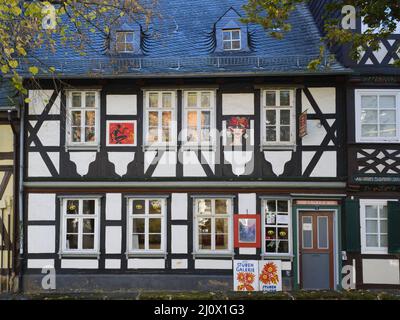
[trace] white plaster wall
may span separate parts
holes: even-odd
[[[137,113],[137,96],[135,95],[107,95],[106,100],[106,106],[107,114],[110,115],[136,115]]]
[[[200,259],[196,259],[195,262],[195,269],[215,269],[213,270],[222,269],[232,269],[233,265],[232,260],[218,260]]]
[[[164,153],[159,161],[157,166],[152,176],[155,177],[176,177],[177,154],[175,151],[174,151],[166,151]]]
[[[171,197],[171,219],[174,220],[187,220],[187,209],[188,197],[187,193],[173,193]]]
[[[69,152],[70,160],[76,164],[76,169],[78,174],[82,176],[86,175],[88,172],[90,164],[96,160],[97,153],[95,152]]]
[[[96,259],[62,259],[61,262],[61,268],[68,269],[98,269],[99,265],[99,261]]]
[[[222,115],[254,115],[254,94],[248,93],[236,93],[234,94],[222,94]]]
[[[106,226],[106,254],[116,254],[121,253],[122,237],[122,227],[118,226]]]
[[[39,130],[37,134],[37,136],[43,145],[44,146],[60,146],[60,122],[58,121],[44,121]]]
[[[28,259],[27,265],[28,269],[37,269],[50,268],[54,268],[54,259]]]
[[[50,177],[52,176],[46,164],[43,160],[39,152],[29,152],[28,155],[28,176],[31,177]],[[48,155],[54,166],[57,171],[58,173],[59,171],[59,153],[57,152],[48,152]]]
[[[332,87],[328,87],[324,88],[308,88],[313,97],[316,102],[321,110],[322,113],[336,113],[336,89]],[[307,113],[312,114],[316,113],[315,112],[303,91],[302,96],[302,112],[308,109]]]
[[[121,220],[122,204],[122,194],[118,193],[107,193],[106,196],[106,220]]]
[[[28,221],[55,221],[56,201],[56,194],[32,194],[32,193],[28,195]]]
[[[320,158],[314,169],[309,176],[313,177],[337,177],[337,156],[336,151],[325,151]],[[314,151],[302,151],[302,172],[304,173],[316,152]]]
[[[171,252],[174,254],[184,254],[188,252],[188,228],[187,226],[177,225],[172,225],[171,228]]]
[[[108,269],[121,269],[121,260],[119,259],[106,259],[105,262],[105,268]]]
[[[134,161],[135,156],[135,152],[108,152],[108,155],[109,161],[113,163],[115,167],[115,172],[121,177],[127,173],[128,165],[133,161]]]
[[[400,278],[399,259],[362,259],[363,279],[364,284],[387,284],[400,285]]]
[[[319,120],[307,120],[307,134],[306,136],[302,138],[302,144],[305,146],[320,146],[327,133],[325,129]]]
[[[256,248],[239,248],[239,254],[248,255],[255,255],[256,253]]]
[[[55,226],[28,226],[27,230],[28,234],[27,236],[28,248],[28,253],[55,253]]]
[[[238,195],[238,204],[239,214],[255,214],[257,213],[256,204],[256,194],[254,193],[243,193]]]
[[[171,259],[171,268],[174,269],[187,269],[188,267],[188,260],[186,259]]]
[[[195,152],[191,151],[184,151],[183,154],[182,163],[183,161],[183,175],[186,177],[205,177],[207,176],[201,165],[201,164]]]
[[[29,105],[29,111],[28,111],[30,115],[40,115],[49,101],[54,91],[55,90],[30,90],[29,93],[30,102]],[[53,105],[49,114],[60,114],[60,94],[59,94]]]
[[[285,167],[286,163],[290,161],[291,160],[293,156],[293,152],[291,151],[272,151],[268,150],[270,151],[264,151],[264,156],[266,160],[267,161],[271,164],[272,168],[274,174],[278,176],[282,175],[284,172]]]
[[[141,259],[137,258],[139,259],[128,259],[128,269],[165,269],[165,260],[163,259]]]

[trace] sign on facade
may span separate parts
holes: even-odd
[[[281,260],[264,260],[259,262],[259,291],[273,292],[282,291],[282,271]]]

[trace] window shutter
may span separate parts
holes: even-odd
[[[353,200],[349,199],[345,201],[345,247],[346,251],[351,252],[361,252],[360,228],[360,219],[359,200]]]
[[[396,201],[388,201],[388,252],[392,254],[400,254],[400,202]]]

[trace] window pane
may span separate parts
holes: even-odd
[[[214,231],[218,234],[223,233],[228,233],[228,219],[226,218],[219,218],[215,219],[215,226],[216,230]]]
[[[125,50],[125,44],[123,42],[119,42],[116,44],[116,48],[117,52],[124,52]]]
[[[388,232],[387,227],[387,220],[381,220],[380,223],[380,233],[386,234]]]
[[[231,42],[225,41],[224,42],[223,46],[224,44],[224,50],[231,50]]]
[[[153,142],[157,142],[158,140],[158,128],[150,128],[149,131],[147,139],[149,143]]]
[[[197,128],[197,112],[195,111],[189,111],[187,114],[187,122],[188,127],[193,128]]]
[[[265,248],[267,253],[275,253],[276,251],[276,241],[266,241],[266,248]]]
[[[161,235],[159,234],[151,234],[153,235],[149,235],[149,249],[154,250],[160,250],[161,248]]]
[[[72,114],[72,125],[75,126],[80,126],[81,124],[81,111],[73,111]]]
[[[363,110],[361,114],[361,123],[364,124],[377,124],[378,122],[378,114],[377,110]]]
[[[275,91],[267,91],[266,94],[266,106],[276,106],[276,95]]]
[[[396,135],[396,125],[394,124],[390,124],[392,125],[381,125],[380,128],[380,136],[383,137],[395,137]]]
[[[280,91],[280,105],[283,106],[290,106],[290,91]]]
[[[387,218],[387,207],[386,205],[384,206],[380,206],[380,218]]]
[[[133,50],[133,44],[131,43],[126,43],[125,46],[125,51],[128,52],[132,52]]]
[[[279,240],[287,240],[288,238],[288,228],[278,228],[278,232],[277,237]]]
[[[77,200],[68,200],[67,203],[67,214],[78,214],[79,212],[79,201]]]
[[[150,93],[149,96],[149,107],[152,108],[158,108],[158,95],[159,97],[158,93]]]
[[[124,32],[116,32],[116,41],[119,42],[124,42],[125,40],[125,36]]]
[[[267,240],[276,240],[277,237],[276,232],[276,228],[274,227],[268,227],[266,228],[266,232],[265,236]]]
[[[77,219],[67,219],[67,233],[78,233],[79,227],[79,220]]]
[[[227,250],[228,248],[228,235],[224,234],[225,235],[216,235],[215,238],[215,249],[218,250]]]
[[[158,125],[158,112],[149,112],[149,126],[152,127],[157,127]]]
[[[326,217],[318,217],[318,248],[328,248],[328,218]]]
[[[366,223],[366,233],[378,233],[378,221],[376,220],[367,220]]]
[[[163,108],[171,108],[172,106],[172,97],[171,93],[163,93],[162,96],[162,104]]]
[[[134,38],[134,33],[132,32],[126,32],[125,35],[125,41],[129,43],[132,43]]]
[[[211,219],[209,218],[199,218],[198,221],[198,232],[201,233],[211,233]]]
[[[86,93],[86,108],[95,108],[95,93],[93,92],[88,92],[90,93]]]
[[[231,38],[231,33],[228,31],[223,31],[223,40],[230,40]]]
[[[375,206],[368,205],[365,207],[366,213],[366,217],[369,218],[377,218],[378,216],[378,207],[374,205]]]
[[[290,125],[290,110],[281,110],[280,113],[280,124],[283,125]]]
[[[95,220],[93,219],[83,219],[83,233],[95,233]]]
[[[95,141],[95,127],[86,127],[85,130],[85,141],[87,142],[91,142]]]
[[[81,128],[79,127],[73,127],[72,130],[72,142],[81,142]]]
[[[288,212],[288,201],[277,201],[278,211],[281,212]]]
[[[79,93],[73,93],[72,96],[72,107],[74,108],[78,108],[82,107],[81,99],[82,101],[81,94]]]
[[[313,246],[313,232],[312,227],[313,229],[312,222],[312,217],[303,217],[302,220],[302,226],[303,244],[303,248],[312,248]]]
[[[380,107],[383,108],[395,108],[396,106],[396,96],[392,95],[394,96],[380,96],[379,100],[380,102]]]
[[[290,140],[290,126],[281,126],[280,129],[280,141],[285,142],[289,142]]]
[[[362,125],[362,136],[365,137],[377,137],[378,135],[378,126],[376,125]]]
[[[95,126],[95,111],[87,111],[86,114],[86,126]]]
[[[274,127],[267,127],[266,130],[266,141],[271,142],[276,141],[276,128]]]
[[[76,234],[68,234],[67,237],[66,248],[69,249],[78,249],[78,235]]]
[[[388,240],[386,239],[388,239],[387,235],[381,235],[380,238],[380,247],[387,247],[388,245]]]
[[[190,128],[190,126],[187,130],[187,141],[192,142],[196,142],[198,140],[197,133],[197,128]]]
[[[366,235],[366,246],[369,247],[378,247],[378,236],[376,235]]]
[[[169,142],[170,140],[170,130],[168,129],[163,129],[162,132],[162,141],[165,142]]]
[[[159,218],[155,218],[157,219],[149,219],[149,233],[161,233],[161,219]]]
[[[145,248],[145,235],[143,234],[133,234],[132,237],[132,249],[135,250],[144,250]]]
[[[233,31],[232,32],[232,38],[233,40],[237,40],[240,39],[240,30],[235,30]]]
[[[162,206],[162,204],[160,200],[149,200],[149,214],[161,214]]]
[[[239,40],[235,41],[232,41],[232,49],[236,49],[237,50],[241,48],[241,44]]]
[[[201,95],[201,107],[204,108],[209,108],[211,105],[210,101],[211,103],[210,93],[208,92],[202,92]]]
[[[162,112],[162,126],[165,127],[170,127],[171,123],[171,112],[169,111],[167,112]]]
[[[132,210],[132,214],[145,214],[145,200],[134,200],[133,203]]]
[[[145,219],[143,218],[134,218],[132,221],[132,232],[135,233],[145,233]]]
[[[211,234],[200,234],[199,237],[199,249],[202,250],[211,250]]]
[[[266,110],[266,123],[269,125],[275,125],[276,123],[276,111],[274,110]]]
[[[280,253],[289,253],[289,246],[288,241],[278,241],[278,245],[277,252]]]
[[[381,125],[382,124],[395,124],[396,122],[396,111],[382,110],[380,113],[379,117]]]
[[[83,235],[83,239],[82,249],[94,249],[94,235]]]
[[[366,95],[361,97],[361,104],[362,108],[377,108],[377,96],[370,96]]]
[[[201,214],[205,214],[210,215],[211,213],[211,200],[207,200],[203,199],[202,200],[198,200],[198,213]]]
[[[208,111],[204,111],[202,112],[201,113],[201,126],[202,128],[207,127],[207,129],[210,125],[210,112]]]
[[[95,214],[95,200],[83,200],[83,214]]]
[[[276,210],[276,201],[274,200],[268,200],[267,203],[267,207],[268,211],[273,212],[277,211]]]
[[[197,93],[188,93],[188,107],[196,107],[197,105]]]
[[[215,200],[215,213],[218,214],[227,214],[228,212],[228,200],[217,200],[219,199]]]

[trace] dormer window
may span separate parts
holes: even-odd
[[[224,51],[237,50],[241,50],[241,30],[239,29],[225,29],[227,30],[223,30],[223,47]]]
[[[133,53],[134,51],[134,32],[132,31],[117,31],[116,34],[116,51],[119,53]]]

